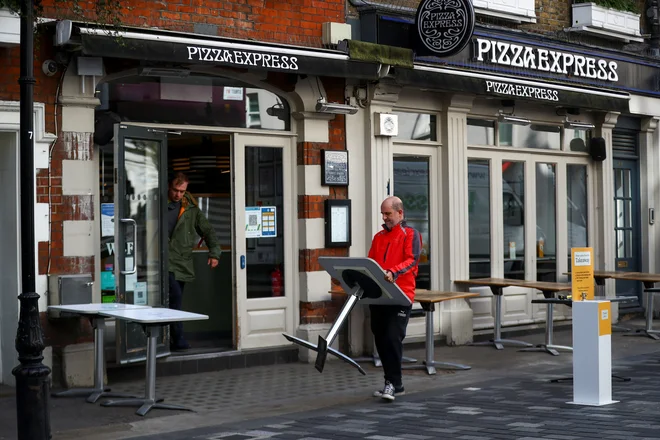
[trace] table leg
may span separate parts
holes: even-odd
[[[475,346],[494,345],[496,349],[500,350],[504,349],[503,344],[506,344],[525,347],[532,347],[532,344],[522,341],[510,339],[501,339],[501,313],[503,289],[500,287],[491,287],[491,289],[495,298],[495,318],[494,339],[487,341],[470,344]]]
[[[556,345],[553,343],[554,321],[553,308],[554,304],[548,303],[546,306],[546,317],[545,340],[544,344],[540,344],[532,348],[525,348],[518,351],[525,352],[546,352],[555,356],[559,355],[558,349],[562,349],[572,351],[572,347]],[[550,298],[554,297],[554,293],[544,293],[544,298]]]
[[[435,308],[434,303],[421,303],[422,307],[426,313],[426,331],[425,338],[426,358],[422,365],[410,365],[402,366],[402,369],[425,369],[430,376],[436,374],[436,368],[458,370],[468,370],[472,368],[470,366],[452,363],[442,362],[436,362],[434,359],[434,314]]]
[[[89,403],[95,403],[100,397],[135,397],[124,393],[115,393],[111,392],[110,388],[104,386],[104,368],[105,364],[104,357],[104,342],[105,318],[93,315],[90,319],[94,332],[94,385],[90,388],[77,388],[65,390],[60,392],[52,393],[52,397],[63,397],[88,396],[86,400]]]
[[[155,387],[156,377],[156,359],[157,341],[160,331],[160,325],[156,326],[152,326],[146,325],[147,341],[146,377],[145,384],[145,396],[142,398],[134,398],[108,401],[101,403],[101,406],[113,407],[116,406],[138,406],[139,408],[135,413],[141,416],[145,416],[151,409],[163,409],[192,411],[192,409],[178,405],[160,403],[163,399],[157,399]]]
[[[653,330],[653,305],[654,303],[653,292],[647,292],[646,311],[646,325],[644,329],[637,329],[628,333],[627,333],[622,336],[647,336],[652,339],[659,340],[660,336],[658,336],[659,330]],[[653,287],[655,283],[646,283],[645,281],[644,286],[646,290]]]

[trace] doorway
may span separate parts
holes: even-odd
[[[14,384],[14,379],[10,371],[17,365],[15,345],[15,339],[18,320],[18,307],[17,298],[20,289],[19,280],[19,217],[18,172],[19,168],[18,153],[18,137],[17,132],[0,132],[0,197],[2,197],[4,210],[0,218],[0,228],[3,232],[2,246],[0,250],[0,303],[0,384]]]

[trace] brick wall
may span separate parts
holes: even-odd
[[[345,125],[345,115],[337,115],[329,123],[329,142],[325,143],[305,142],[299,142],[297,146],[297,165],[321,166],[321,150],[346,150]],[[300,302],[300,324],[330,323],[334,321],[346,296],[333,294],[331,300],[327,301],[305,302]],[[317,195],[307,194],[298,196],[298,219],[309,219],[324,218],[324,204],[326,199],[348,199],[347,187],[331,187],[329,189],[329,195]],[[335,248],[331,249],[300,249],[299,254],[299,272],[305,272],[320,271],[325,270],[318,264],[318,258],[324,256],[348,256],[348,248]],[[322,78],[321,80],[330,102],[344,102],[344,80],[335,78]],[[338,283],[334,279],[331,284],[327,286],[328,290],[338,290]]]
[[[122,24],[126,26],[150,27],[189,32],[202,28],[214,34],[238,38],[249,38],[260,41],[291,43],[318,47],[321,43],[321,24],[326,21],[345,22],[345,0],[236,0],[232,1],[222,0],[122,0],[121,5]],[[82,18],[74,13],[72,8],[64,6],[66,3],[59,0],[43,0],[45,16],[53,17]],[[94,18],[93,12],[97,1],[78,0],[88,17]]]

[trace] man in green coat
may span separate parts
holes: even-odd
[[[178,310],[182,309],[183,290],[186,282],[192,282],[195,277],[192,255],[192,251],[196,244],[196,236],[200,236],[206,243],[209,250],[208,265],[214,268],[218,265],[221,250],[213,228],[198,207],[194,198],[187,190],[189,179],[185,174],[178,172],[170,180],[168,190],[168,206],[167,217],[169,244],[169,257],[168,261],[169,279],[169,308]],[[174,351],[184,350],[190,347],[183,334],[183,322],[178,322],[171,325],[171,335],[170,348]]]

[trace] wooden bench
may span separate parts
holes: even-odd
[[[404,365],[401,369],[425,369],[429,375],[436,374],[436,368],[449,369],[466,370],[472,367],[454,363],[438,362],[434,361],[434,318],[435,304],[445,301],[477,297],[481,296],[477,293],[437,291],[418,289],[415,294],[415,302],[419,302],[426,316],[426,332],[425,337],[426,359],[422,365]]]

